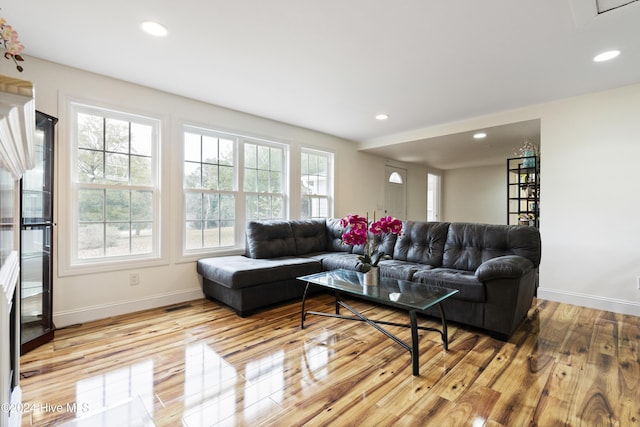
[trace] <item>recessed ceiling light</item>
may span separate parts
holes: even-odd
[[[376,119],[381,121],[384,120],[386,120],[390,117],[386,114],[379,114],[375,116]]]
[[[474,139],[482,139],[486,138],[487,134],[483,132],[477,132],[479,133],[475,133],[473,136]]]
[[[162,25],[156,22],[150,21],[146,21],[141,24],[142,29],[149,34],[154,36],[161,37],[168,35],[168,30]]]
[[[607,51],[599,54],[594,57],[593,61],[597,62],[601,62],[610,60],[616,57],[620,54],[620,51],[616,50],[610,50],[612,51]]]

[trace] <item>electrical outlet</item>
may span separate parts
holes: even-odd
[[[130,287],[131,286],[136,286],[140,284],[140,278],[138,273],[131,273],[129,276]]]
[[[637,289],[639,289],[640,291],[640,276],[637,276]]]

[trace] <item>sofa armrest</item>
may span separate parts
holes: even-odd
[[[475,273],[479,281],[484,282],[491,280],[509,278],[518,278],[524,276],[534,268],[533,264],[529,259],[515,255],[507,255],[490,259],[481,264],[477,269]]]

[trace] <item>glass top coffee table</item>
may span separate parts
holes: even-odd
[[[442,338],[444,350],[448,350],[447,324],[442,302],[459,291],[450,289],[402,280],[381,277],[378,285],[373,286],[364,284],[364,273],[347,270],[334,270],[298,277],[298,280],[305,281],[306,285],[302,300],[301,315],[301,326],[303,330],[306,316],[310,314],[365,322],[378,330],[410,352],[412,361],[412,369],[413,375],[419,375],[419,358],[418,329],[439,332]],[[348,295],[386,306],[407,310],[409,314],[409,324],[404,324],[370,319],[351,307],[342,300],[342,295]],[[308,291],[311,284],[334,292],[336,298],[335,313],[328,313],[312,311],[305,311],[305,303]],[[442,330],[417,325],[417,319],[416,312],[423,311],[437,304],[441,313]],[[407,327],[411,328],[411,346],[379,325],[389,325]],[[340,306],[351,312],[353,316],[340,315]]]

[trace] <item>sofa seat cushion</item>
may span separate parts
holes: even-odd
[[[458,299],[476,302],[486,302],[486,293],[483,283],[479,281],[473,272],[446,268],[433,268],[431,269],[422,269],[415,272],[412,280],[415,282],[455,289],[460,292],[452,297]]]
[[[420,269],[430,269],[432,266],[422,265],[422,264],[396,260],[390,259],[392,260],[384,260],[379,263],[380,271],[382,277],[387,277],[395,279],[411,281],[415,272]]]
[[[320,261],[309,258],[286,257],[267,259],[255,259],[242,256],[225,256],[201,259],[197,263],[197,272],[207,279],[233,289],[238,289],[250,287],[261,284],[289,280],[301,276],[322,271]]]
[[[312,256],[312,258],[321,260],[323,270],[334,270],[339,269],[356,270],[359,263],[358,256],[357,254],[342,252],[318,254]]]

